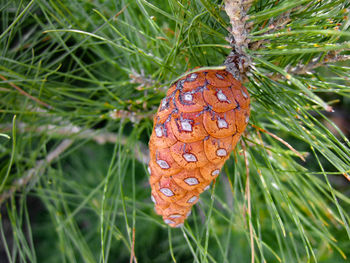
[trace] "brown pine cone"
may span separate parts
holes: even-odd
[[[154,128],[149,142],[150,154],[149,170],[150,174],[150,184],[152,188],[152,200],[155,204],[155,209],[158,214],[163,216],[164,221],[172,227],[178,227],[183,225],[184,221],[189,215],[192,207],[199,199],[199,194],[208,188],[210,184],[219,174],[224,163],[229,157],[231,152],[235,147],[249,120],[250,106],[250,98],[246,88],[228,72],[224,70],[205,70],[189,74],[176,82],[169,89],[166,97],[162,100],[157,113],[154,118]]]

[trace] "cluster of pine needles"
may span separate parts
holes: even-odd
[[[162,1],[140,0],[101,0],[89,1],[67,0],[0,0],[0,262],[333,262],[349,262],[350,254],[350,144],[349,140],[350,74],[350,4],[349,0],[258,0],[252,1],[247,17],[249,47],[246,51],[252,62],[245,84],[251,95],[251,116],[247,130],[215,184],[202,197],[182,229],[169,229],[153,211],[147,172],[147,143],[152,130],[152,118],[169,85],[183,73],[196,67],[216,67],[221,65],[231,50],[227,41],[229,22],[222,0],[172,0]]]

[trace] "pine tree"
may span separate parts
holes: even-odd
[[[0,39],[0,143],[0,258],[7,262],[299,262],[347,262],[350,255],[349,194],[350,166],[349,119],[350,102],[349,75],[350,25],[348,0],[297,0],[258,0],[254,1],[234,0],[153,1],[149,0],[91,1],[2,0],[0,7],[1,26]],[[176,229],[169,228],[153,210],[147,173],[148,153],[147,145],[153,126],[152,117],[170,85],[190,70],[223,69],[225,60],[238,54],[244,66],[240,76],[251,97],[251,113],[247,130],[216,181],[192,209],[192,214],[183,227]]]

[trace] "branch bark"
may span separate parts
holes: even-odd
[[[238,80],[246,81],[246,77],[245,74],[248,68],[251,64],[251,60],[246,54],[245,50],[248,49],[249,38],[248,37],[248,26],[246,22],[248,17],[246,14],[247,10],[249,9],[253,1],[239,0],[225,0],[225,10],[230,20],[231,27],[228,29],[230,33],[228,40],[232,48],[232,52],[230,53],[225,61],[226,69],[228,71]]]

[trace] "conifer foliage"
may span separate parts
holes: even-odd
[[[45,0],[1,0],[0,8],[0,258],[8,262],[348,262],[350,256],[349,197],[350,163],[349,120],[350,102],[349,98],[350,0],[252,0],[172,0],[164,1],[142,0],[49,1]],[[153,118],[172,84],[177,83],[194,73],[228,71],[243,85],[250,96],[250,116],[244,133],[221,169],[220,175],[206,192],[202,194],[182,227],[172,229],[156,214],[151,198],[150,176],[148,172],[149,152],[147,145],[153,130]],[[194,94],[183,94],[185,99],[194,98]],[[217,98],[225,98],[216,90]],[[208,103],[212,108],[221,105]]]

